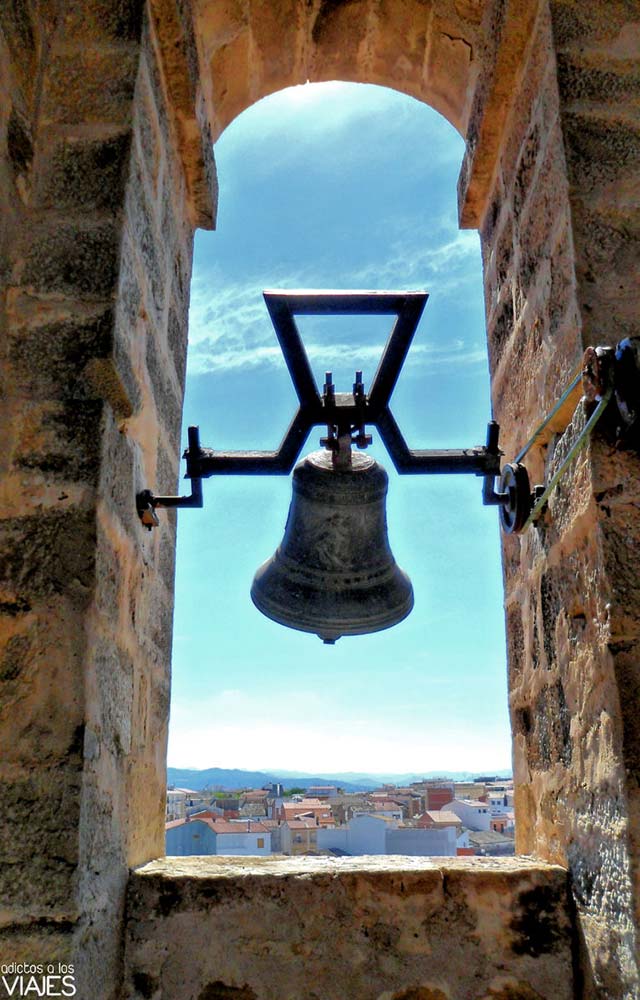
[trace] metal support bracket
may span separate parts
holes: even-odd
[[[136,495],[138,517],[149,530],[158,524],[156,508],[203,507],[202,479],[215,475],[261,475],[288,474],[297,460],[312,427],[325,425],[328,431],[319,443],[331,451],[337,468],[350,461],[351,445],[366,449],[373,439],[366,432],[367,425],[377,427],[398,474],[472,474],[483,477],[482,503],[499,507],[501,526],[506,533],[521,533],[540,518],[553,489],[600,419],[615,392],[618,408],[627,436],[640,425],[640,338],[627,338],[616,348],[587,348],[580,370],[513,461],[500,470],[499,425],[490,421],[485,445],[464,449],[410,450],[390,408],[390,400],[429,295],[423,291],[393,292],[357,291],[267,291],[262,293],[298,398],[298,409],[277,451],[220,451],[200,447],[198,427],[188,427],[189,446],[184,453],[192,491],[189,496],[156,496],[148,489]],[[322,395],[319,391],[295,319],[295,315],[374,315],[391,314],[397,316],[368,393],[364,389],[361,372],[356,372],[351,393],[336,393],[331,371],[326,373]],[[549,483],[531,488],[523,458],[540,439],[556,414],[567,405],[581,381],[585,400],[597,404],[582,433]]]
[[[503,530],[507,533],[522,533],[538,522],[546,510],[549,498],[574,459],[586,445],[591,434],[614,398],[621,425],[618,429],[619,440],[637,440],[640,420],[640,338],[625,338],[615,349],[603,346],[586,348],[580,370],[567,387],[556,404],[539,425],[513,461],[505,465],[501,475],[499,490],[495,495],[501,505],[500,518]],[[541,438],[554,417],[565,404],[581,382],[582,388],[582,401],[593,408],[585,425],[550,480],[531,489],[528,473],[522,462],[530,450]]]
[[[148,489],[137,495],[139,517],[150,530],[158,522],[155,510],[159,507],[202,507],[202,479],[214,475],[261,475],[288,474],[298,458],[312,427],[326,425],[327,435],[319,442],[338,456],[341,441],[347,440],[359,448],[366,448],[373,440],[366,430],[367,425],[377,427],[398,474],[474,474],[485,478],[483,497],[495,497],[493,482],[500,469],[499,428],[494,421],[489,426],[487,445],[462,449],[410,450],[391,411],[390,400],[428,297],[425,291],[393,292],[359,291],[264,291],[264,298],[298,398],[298,409],[277,451],[220,451],[200,447],[198,428],[189,427],[189,446],[184,455],[187,461],[187,476],[192,482],[192,495],[188,497],[156,497]],[[356,373],[351,393],[336,393],[331,373],[327,371],[322,396],[319,391],[295,319],[295,315],[381,315],[396,315],[396,320],[384,349],[369,391],[365,392],[361,371]]]
[[[189,446],[183,455],[187,460],[187,467],[186,478],[191,479],[191,494],[187,496],[157,496],[150,490],[146,489],[136,495],[136,504],[138,515],[142,523],[149,531],[160,523],[156,513],[156,508],[203,508],[202,478],[199,472],[199,458],[202,452],[199,440],[199,427],[188,427],[188,438]]]

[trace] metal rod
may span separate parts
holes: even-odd
[[[496,491],[495,487],[495,483],[499,469],[499,464],[501,453],[499,446],[499,434],[500,428],[498,423],[494,419],[488,423],[487,432],[486,451],[489,455],[494,457],[497,468],[484,475],[482,490],[482,501],[484,506],[501,506],[507,497],[507,494]]]
[[[610,384],[585,426],[551,479],[542,494],[537,500],[522,528],[522,532],[539,519],[551,493],[573,459],[584,447],[593,429],[601,417],[609,402],[613,393],[613,384]]]
[[[514,464],[520,463],[525,456],[555,415],[563,405],[580,382],[582,377],[582,367],[564,391],[562,395],[550,412],[545,417],[541,424],[537,427],[533,434],[518,454],[514,460]]]

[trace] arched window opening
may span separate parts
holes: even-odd
[[[481,479],[472,476],[398,477],[378,437],[371,450],[390,475],[387,515],[393,555],[414,581],[415,605],[412,615],[393,629],[324,646],[314,635],[288,630],[262,617],[248,598],[253,573],[281,541],[291,490],[290,477],[213,477],[205,484],[205,511],[181,514],[179,524],[169,768],[194,769],[235,768],[282,777],[293,771],[319,777],[352,773],[416,777],[453,772],[507,773],[511,770],[497,510],[481,506]],[[451,126],[428,106],[394,91],[357,84],[328,83],[283,90],[248,109],[227,128],[215,146],[221,195],[217,232],[197,234],[192,289],[188,375],[183,426],[200,424],[202,444],[224,449],[275,448],[295,409],[295,397],[261,294],[264,288],[426,289],[431,295],[393,398],[394,412],[412,447],[461,447],[483,443],[490,408],[478,233],[457,229],[455,185],[465,144]],[[392,320],[387,317],[308,319],[299,322],[319,384],[330,368],[338,390],[349,391],[356,367],[369,385]],[[318,448],[318,428],[309,436],[303,455]]]

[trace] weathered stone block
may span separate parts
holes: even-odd
[[[127,611],[121,606],[125,603],[122,597],[124,586],[122,579],[122,568],[129,555],[120,539],[116,542],[113,537],[116,531],[106,530],[103,521],[98,519],[96,557],[96,578],[98,582],[95,598],[96,609],[106,627],[116,633],[122,628],[121,621]]]
[[[608,105],[614,103],[623,105],[628,101],[637,101],[640,96],[640,74],[631,61],[618,67],[610,62],[600,65],[581,60],[573,53],[559,53],[558,58],[558,82],[561,98],[566,108],[574,107],[585,102]]]
[[[515,173],[513,200],[513,206],[516,219],[520,216],[531,186],[531,182],[541,159],[541,140],[538,123],[534,122],[523,143]]]
[[[78,617],[65,601],[59,601],[55,607],[49,602],[34,606],[30,613],[15,618],[8,623],[2,622],[2,641],[0,645],[0,711],[2,729],[0,757],[7,768],[29,766],[36,758],[42,767],[77,767],[81,753],[83,692],[82,661],[85,649],[84,636],[78,628]]]
[[[154,196],[157,195],[160,176],[164,165],[166,169],[165,159],[167,150],[162,138],[153,99],[149,91],[149,85],[146,73],[141,72],[139,76],[134,118],[134,131],[137,135],[138,141],[137,156],[144,165]]]
[[[10,52],[15,61],[16,68],[27,76],[35,63],[36,51],[36,37],[34,27],[34,21],[30,3],[26,0],[8,0],[0,6],[0,29],[5,39]]]
[[[307,996],[320,1000],[355,1000],[450,997],[486,1000],[490,997],[534,997],[563,1000],[573,997],[571,958],[571,923],[568,910],[566,873],[561,869],[521,860],[443,861],[386,857],[347,859],[262,859],[184,858],[153,862],[132,874],[128,891],[126,997],[193,1000],[228,995],[263,1000]]]
[[[585,4],[577,0],[551,0],[550,6],[555,44],[559,50],[575,47],[579,50],[592,47],[596,49],[605,47],[614,52],[626,26],[633,26],[637,13],[629,0],[607,0],[606,4],[593,3]]]
[[[509,605],[506,609],[506,630],[508,654],[507,658],[510,681],[510,690],[517,682],[517,678],[521,675],[524,665],[525,644],[524,639],[524,629],[522,617],[524,610],[519,603],[515,605]]]
[[[632,127],[630,123],[608,117],[598,118],[585,113],[569,112],[563,114],[563,128],[569,176],[573,185],[578,188],[583,197],[593,188],[616,179],[634,169],[640,159],[640,128]]]
[[[493,372],[499,363],[507,341],[512,336],[514,328],[514,310],[512,297],[508,292],[500,304],[492,321],[488,332],[489,344],[490,367]]]
[[[317,79],[333,79],[331,75],[338,67],[343,70],[347,67],[353,68],[358,63],[358,49],[366,37],[368,5],[367,0],[349,0],[337,3],[333,0],[321,0],[311,31],[311,37],[315,47]]]
[[[67,965],[71,960],[72,936],[74,925],[71,920],[56,920],[52,918],[40,918],[37,922],[37,931],[34,932],[33,925],[27,920],[23,926],[19,921],[13,926],[6,926],[0,930],[0,963],[9,965],[13,962],[30,964],[53,963],[63,962]],[[9,977],[9,983],[13,985],[14,977]],[[24,981],[25,987],[28,983],[28,979]]]
[[[116,284],[120,235],[120,227],[112,222],[100,222],[87,227],[57,221],[41,225],[31,239],[22,275],[22,284],[42,293],[54,293],[90,299],[105,298],[111,295]]]
[[[170,661],[172,642],[174,603],[166,594],[162,594],[156,589],[153,605],[153,613],[149,615],[146,623],[145,638],[152,640],[160,654],[159,663]],[[168,723],[168,688],[162,696],[162,703],[166,708],[166,714],[162,711],[159,716]]]
[[[143,43],[140,67],[139,84],[140,88],[137,102],[142,101],[142,110],[145,104],[152,108],[158,123],[161,137],[161,149],[165,155],[170,156],[176,153],[176,137],[171,125],[166,92],[163,80],[163,75],[158,60],[157,44],[149,18],[145,18],[143,29]]]
[[[102,751],[119,757],[126,756],[131,751],[131,733],[133,709],[133,683],[134,665],[129,655],[115,643],[100,637],[93,645],[91,656],[93,663],[92,670],[98,695],[98,704],[92,713],[92,723],[94,727],[99,726],[99,738],[102,745]]]
[[[108,509],[117,516],[124,530],[135,536],[139,526],[135,505],[135,497],[139,487],[135,482],[138,469],[138,459],[135,444],[128,436],[125,428],[120,428],[112,413],[106,413],[103,428],[102,443],[102,473],[100,483],[100,493]]]
[[[556,76],[553,72],[553,53],[549,21],[543,8],[539,10],[535,33],[531,40],[526,64],[521,67],[514,102],[502,147],[500,160],[502,175],[508,190],[511,188],[510,179],[516,176],[518,160],[529,136],[535,132],[537,138],[544,134],[554,121],[545,121],[541,113],[542,98],[549,90],[551,98],[555,97],[555,107],[548,109],[557,116],[558,110],[557,87]]]
[[[640,562],[640,540],[636,530],[638,508],[634,503],[612,507],[605,502],[601,504],[602,515],[600,523],[604,547],[604,560],[610,587],[610,638],[613,643],[636,641],[640,636],[640,614],[638,610],[640,598],[640,580],[637,575]]]
[[[61,918],[75,918],[73,883],[78,859],[78,826],[80,803],[80,771],[77,765],[75,770],[71,768],[39,771],[20,778],[8,778],[3,784],[3,808],[0,814],[0,841],[3,855],[0,867],[0,891],[5,906],[10,902],[17,912],[38,917],[52,911]],[[42,843],[47,843],[47,851],[42,850]],[[59,822],[62,815],[66,818],[64,823]]]
[[[128,599],[131,626],[139,647],[147,658],[155,664],[169,664],[171,647],[171,632],[173,616],[173,604],[169,596],[171,592],[166,587],[155,566],[151,570],[140,562],[130,573]],[[175,537],[175,525],[166,525],[163,515],[162,540],[162,547],[171,547]]]
[[[126,223],[131,235],[131,241],[136,250],[136,254],[141,263],[149,289],[147,300],[147,308],[154,316],[159,317],[163,310],[167,294],[167,250],[160,237],[159,229],[161,220],[155,214],[146,191],[141,166],[134,157],[128,185],[126,204]]]
[[[158,445],[158,451],[156,475],[157,487],[158,492],[170,494],[175,494],[180,488],[182,484],[179,480],[179,462],[175,452],[170,452],[161,444]],[[172,441],[174,441],[179,449],[179,441],[178,439],[179,429],[174,426],[171,436]],[[185,488],[188,488],[188,483],[185,483]]]
[[[214,138],[218,137],[225,127],[253,101],[249,87],[250,73],[251,40],[249,31],[245,30],[237,36],[214,49],[210,62],[212,89],[212,103],[216,116],[214,132]]]
[[[54,207],[58,210],[107,211],[117,214],[121,209],[128,164],[130,141],[129,131],[103,138],[90,138],[69,137],[56,144],[40,168],[36,189],[36,201],[42,208]]]
[[[79,482],[94,486],[98,481],[100,452],[99,434],[103,407],[101,400],[76,400],[70,401],[58,401],[37,406],[26,407],[20,424],[13,456],[13,463],[17,468],[36,470],[44,475],[48,481]]]
[[[14,388],[19,394],[34,398],[66,400],[85,399],[93,394],[91,381],[86,377],[87,367],[92,360],[109,358],[113,347],[113,309],[108,307],[88,316],[79,315],[76,320],[55,320],[51,322],[37,322],[42,318],[37,313],[14,324],[9,331],[8,354]]]
[[[173,593],[175,580],[176,557],[175,546],[168,543],[162,545],[158,554],[158,560],[157,565],[158,571],[168,592]],[[166,511],[167,530],[170,534],[170,537],[175,537],[176,527],[176,512]],[[174,520],[172,521],[168,518],[173,512]],[[188,487],[188,483],[184,483],[184,486]],[[183,482],[181,479],[180,483],[182,486]]]
[[[385,1],[372,7],[373,22],[375,33],[366,43],[375,79],[379,79],[385,71],[384,67],[391,63],[396,86],[414,93],[427,69],[428,86],[438,91],[440,51],[437,45],[431,55],[435,66],[424,66],[429,53],[429,47],[432,12],[426,7],[417,7],[409,3],[392,4]],[[359,8],[355,7],[351,16],[355,16]],[[361,15],[364,27],[367,15]],[[330,3],[325,6],[330,10]]]
[[[186,321],[180,317],[174,307],[170,307],[168,317],[167,339],[169,348],[176,371],[179,389],[183,393],[185,382],[187,355],[188,329]]]
[[[577,272],[582,301],[585,307],[585,345],[592,342],[615,344],[625,336],[636,336],[638,331],[637,318],[640,305],[640,227],[632,216],[625,213],[593,210],[584,204],[576,203],[574,207],[574,240],[580,256]]]
[[[153,389],[154,397],[158,404],[161,403],[163,422],[169,433],[170,439],[176,448],[179,446],[178,436],[180,432],[182,413],[182,395],[167,371],[166,355],[150,336],[147,340],[146,359],[147,369]],[[171,478],[175,483],[175,467]]]
[[[127,419],[139,408],[141,392],[133,372],[130,357],[123,349],[122,344],[116,339],[113,357],[94,359],[88,363],[85,373],[87,380],[91,387],[92,394],[109,403],[117,419]]]
[[[533,189],[529,190],[529,199],[525,212],[520,214],[519,242],[518,284],[524,296],[540,272],[542,262],[549,258],[556,241],[557,228],[567,217],[568,188],[560,133],[557,129],[549,137],[546,149],[538,152],[534,166],[537,171]],[[526,184],[530,185],[530,177]]]
[[[56,51],[48,66],[47,85],[44,90],[41,113],[43,123],[73,124],[99,122],[126,126],[131,122],[133,97],[138,65],[138,47],[121,45],[104,49],[85,47],[80,51]]]
[[[529,766],[533,770],[547,770],[559,763],[566,767],[571,765],[572,749],[570,730],[570,721],[571,717],[562,683],[558,682],[542,689],[533,707],[531,728],[526,734]]]
[[[94,43],[96,39],[107,41],[137,41],[141,34],[144,9],[144,0],[84,0],[81,4],[73,3],[66,6],[64,17],[64,27],[65,37],[70,40],[89,40]]]
[[[120,268],[118,288],[117,307],[118,334],[126,343],[130,343],[133,337],[134,331],[142,315],[142,297],[132,234],[125,233],[123,240],[120,261]]]
[[[431,20],[429,33],[431,37],[428,47],[428,75],[431,103],[456,127],[463,133],[466,122],[464,116],[460,116],[461,107],[467,112],[469,79],[472,72],[475,36],[466,30],[468,26],[452,24],[447,18],[437,16]],[[420,73],[419,52],[415,67]],[[411,31],[410,37],[415,37]]]
[[[551,254],[550,267],[551,283],[548,307],[548,337],[557,343],[570,330],[578,329],[577,313],[575,263],[573,258],[569,235],[569,225],[560,231],[556,244]]]
[[[83,607],[91,598],[94,579],[95,555],[95,526],[93,509],[87,508],[74,510],[51,510],[19,518],[8,518],[3,521],[0,539],[0,582],[5,590],[31,602],[64,594],[78,607]]]

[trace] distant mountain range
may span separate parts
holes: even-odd
[[[469,781],[481,777],[489,776],[487,772],[434,771],[399,774],[385,774],[358,772],[330,773],[315,775],[304,772],[281,770],[270,772],[215,768],[201,769],[186,769],[167,767],[167,784],[197,791],[207,788],[224,789],[259,788],[272,782],[280,782],[286,789],[316,785],[339,785],[346,792],[360,792],[373,790],[384,784],[408,785],[412,782],[433,778],[443,778],[456,781]],[[511,770],[502,770],[491,773],[491,777],[504,778],[511,777]]]

